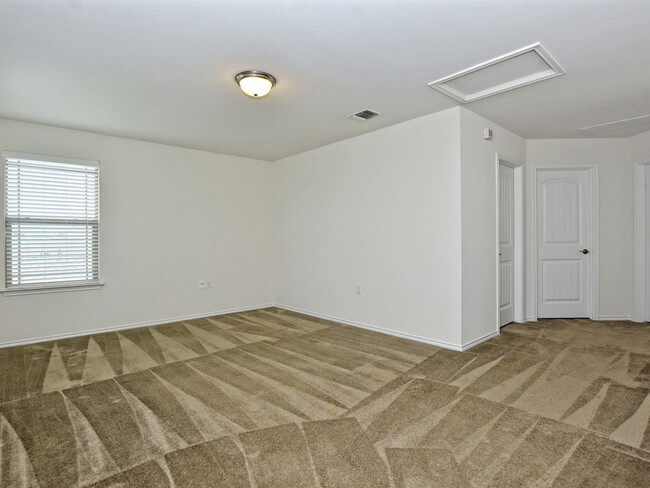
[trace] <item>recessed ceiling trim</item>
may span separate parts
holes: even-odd
[[[586,135],[591,135],[622,129],[647,125],[650,125],[650,114],[616,121],[580,128],[580,130]]]
[[[536,43],[476,65],[440,79],[430,82],[428,86],[443,93],[461,103],[467,103],[555,77],[565,74],[566,72],[556,59],[539,43]],[[451,86],[452,82],[485,69],[508,61],[529,53],[535,53],[548,68],[519,77],[468,93],[459,90]]]

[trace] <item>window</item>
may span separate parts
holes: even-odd
[[[5,182],[5,283],[7,292],[25,290],[56,288],[66,288],[99,284],[99,162],[84,161],[9,153],[3,153]]]

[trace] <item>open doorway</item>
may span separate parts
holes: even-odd
[[[497,155],[496,161],[497,167],[497,272],[497,330],[511,322],[523,322],[523,164]]]

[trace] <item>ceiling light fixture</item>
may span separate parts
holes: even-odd
[[[243,92],[247,95],[254,98],[260,98],[266,96],[277,82],[276,78],[270,74],[262,71],[254,70],[247,70],[239,73],[235,76],[235,80],[238,84]]]

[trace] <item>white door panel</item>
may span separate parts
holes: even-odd
[[[514,237],[515,233],[514,208],[514,168],[503,164],[499,164],[499,250],[499,324],[502,326],[514,321]]]
[[[589,316],[592,281],[591,270],[591,231],[593,212],[591,208],[590,183],[590,175],[588,169],[575,169],[573,170],[538,170],[537,175],[538,270],[538,317],[585,317]]]

